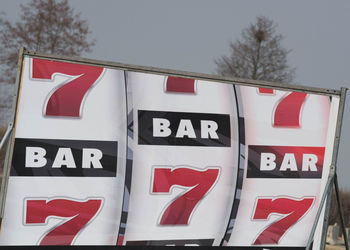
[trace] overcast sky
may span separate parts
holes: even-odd
[[[149,0],[145,1],[127,0],[71,0],[70,3],[76,12],[80,12],[82,18],[88,20],[94,37],[97,41],[92,53],[84,54],[83,57],[133,64],[189,71],[201,73],[215,73],[214,59],[229,52],[229,41],[239,38],[241,30],[256,20],[256,16],[263,15],[268,17],[278,23],[278,31],[286,37],[283,43],[284,47],[292,50],[289,55],[289,64],[297,68],[295,82],[302,85],[336,89],[343,87],[350,87],[349,75],[350,71],[350,0],[221,0],[217,1],[211,0]],[[350,98],[346,103],[338,163],[338,171],[341,187],[345,188],[350,190],[350,134]],[[28,2],[24,0],[0,0],[0,11],[4,11],[10,20],[16,20],[19,15],[19,4]]]

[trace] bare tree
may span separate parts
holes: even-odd
[[[2,64],[2,69],[0,81],[13,83],[15,78],[17,57],[19,48],[24,47],[31,51],[35,51],[63,55],[75,56],[79,55],[83,52],[89,52],[95,41],[89,41],[88,36],[91,32],[86,21],[81,19],[79,14],[75,14],[73,10],[69,5],[67,0],[32,0],[25,5],[20,5],[21,13],[19,21],[13,24],[5,19],[4,14],[0,19],[0,60]]]
[[[287,56],[290,51],[285,49],[280,45],[284,37],[280,34],[276,33],[276,24],[271,20],[263,16],[259,16],[255,23],[244,29],[241,34],[241,39],[230,43],[231,54],[228,56],[223,56],[216,60],[215,61],[217,68],[216,70],[219,75],[244,78],[277,82],[290,82],[294,79],[295,69],[291,68],[287,65]]]

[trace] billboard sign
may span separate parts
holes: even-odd
[[[340,98],[339,91],[328,92],[294,86],[252,82],[229,81],[196,74],[172,72],[158,69],[56,57],[25,52],[22,58],[13,136],[11,142],[8,167],[9,175],[6,181],[0,239],[1,245],[137,245],[186,246],[230,246],[234,249],[267,249],[282,248],[305,249],[328,177],[331,163]],[[315,237],[321,237],[321,224]]]

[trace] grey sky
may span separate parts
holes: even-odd
[[[350,0],[344,0],[233,0],[179,0],[173,1],[167,0],[129,1],[115,0],[71,0],[70,4],[89,23],[97,42],[92,53],[84,54],[83,57],[142,65],[204,73],[214,73],[215,67],[213,60],[229,51],[228,44],[230,40],[238,39],[242,29],[254,21],[256,16],[261,15],[267,16],[279,24],[278,31],[285,36],[283,46],[293,51],[289,54],[289,64],[297,68],[296,82],[303,85],[338,89],[342,86],[350,88],[350,81],[348,76],[350,71]],[[345,110],[342,134],[338,162],[338,171],[341,187],[350,189],[350,181],[346,180],[350,177],[350,99],[348,98]],[[0,10],[5,12],[10,20],[16,20],[18,16],[19,4],[27,2],[24,0],[0,0]]]

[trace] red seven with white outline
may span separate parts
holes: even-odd
[[[55,73],[56,74],[65,74],[74,77],[74,78],[55,90],[44,105],[44,115],[48,116],[81,117],[82,103],[88,90],[97,80],[101,75],[103,71],[103,68],[94,66],[47,60],[43,59],[33,58],[32,65],[32,78],[37,79],[52,80]]]
[[[303,104],[307,96],[307,93],[296,92],[292,92],[283,98],[278,104],[273,112],[273,127],[288,127],[299,128],[301,127],[300,120],[300,116]],[[274,94],[274,89],[260,88],[258,90],[259,94]]]
[[[186,167],[172,168],[168,168],[156,167],[153,173],[152,193],[171,193],[171,189],[178,186],[190,188],[189,190],[176,198],[165,210],[162,214],[159,225],[188,225],[191,214],[198,203],[209,191],[215,184],[220,172],[218,168],[209,168],[202,170],[198,170]]]
[[[79,232],[90,222],[100,209],[102,205],[102,199],[92,198],[85,201],[79,201],[63,198],[59,198],[57,199],[29,199],[25,200],[25,225],[41,224],[45,225],[50,217],[67,218],[65,222],[53,228],[42,236],[40,241],[40,245],[71,245]]]
[[[314,201],[314,197],[301,198],[303,199],[280,197],[262,197],[257,199],[256,205],[253,216],[253,220],[269,220],[270,214],[277,214],[282,216],[282,218],[272,223],[261,232],[256,239],[252,245],[274,244],[278,244],[282,236],[303,216],[310,210]]]

